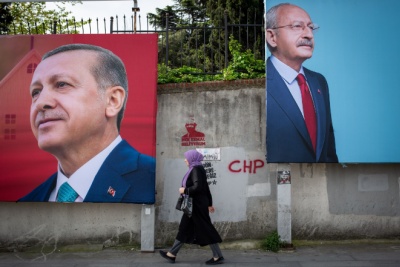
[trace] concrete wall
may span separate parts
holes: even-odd
[[[48,252],[55,251],[60,245],[71,244],[102,244],[105,246],[114,246],[118,244],[140,244],[141,216],[142,205],[122,204],[114,204],[82,203],[78,204],[64,203],[6,203],[4,202],[0,204],[0,248],[11,251],[17,249],[34,246],[43,248]]]
[[[158,97],[157,140],[157,202],[155,208],[155,245],[170,245],[176,234],[181,214],[174,209],[181,180],[187,169],[183,161],[183,154],[186,150],[196,148],[220,148],[220,159],[205,162],[216,211],[211,217],[224,240],[262,238],[277,227],[277,185],[278,164],[268,164],[264,163],[265,147],[265,79],[250,81],[222,82],[160,86]],[[289,164],[292,180],[291,190],[292,232],[293,239],[354,238],[400,238],[400,164],[354,164],[345,166],[340,164]],[[55,249],[61,244],[103,244],[107,246],[144,243],[150,248],[153,244],[152,240],[143,241],[143,233],[148,234],[154,222],[154,210],[141,205],[84,203],[80,204],[14,203],[0,203],[0,249],[11,249],[33,245]],[[192,130],[195,122],[198,138],[187,137],[188,130]]]
[[[400,202],[399,198],[400,176],[400,164],[354,164],[350,165],[332,164],[291,164],[292,180],[292,229],[294,238],[302,239],[331,238],[335,239],[346,238],[400,238]],[[274,175],[275,167],[271,163],[270,168],[270,175]]]
[[[213,82],[198,84],[168,85],[159,87],[158,102],[157,135],[157,198],[158,206],[156,216],[156,243],[171,243],[177,232],[178,226],[182,213],[175,209],[175,203],[179,195],[178,191],[182,178],[188,169],[183,160],[183,153],[189,149],[200,148],[220,148],[220,160],[205,161],[206,168],[216,211],[211,217],[224,240],[234,239],[262,238],[270,231],[276,228],[275,218],[276,204],[272,195],[271,183],[267,177],[267,167],[265,163],[265,78],[260,80],[227,82]],[[204,137],[199,139],[193,138],[187,142],[187,136],[195,122],[197,134]]]
[[[241,238],[261,238],[271,231],[277,229],[277,185],[277,176],[280,164],[266,164],[255,173],[244,167],[244,160],[249,167],[249,162],[263,159],[265,144],[265,109],[259,104],[264,95],[264,87],[254,84],[246,85],[239,82],[232,83],[184,85],[168,85],[159,89],[159,103],[157,137],[157,148],[158,206],[156,221],[156,238],[158,243],[171,242],[175,235],[180,217],[180,213],[174,210],[180,179],[187,169],[182,160],[184,151],[198,146],[182,147],[181,137],[186,133],[185,123],[195,121],[198,130],[205,133],[206,148],[221,147],[221,161],[210,161],[217,175],[217,184],[211,186],[217,210],[211,217],[225,240]],[[291,223],[293,239],[388,238],[400,238],[400,164],[289,164],[292,179],[291,190]],[[232,173],[233,169],[242,171]]]

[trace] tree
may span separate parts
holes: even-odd
[[[205,22],[208,18],[208,17],[206,13],[206,7],[207,1],[205,0],[175,0],[177,3],[177,5],[181,6],[181,11],[184,11],[185,14],[187,14],[187,20],[189,25],[197,25]]]
[[[192,65],[192,63],[201,61],[204,62],[205,58],[199,58],[203,55],[200,50],[199,51],[202,41],[202,30],[196,29],[174,29],[181,27],[201,27],[207,22],[206,7],[207,0],[174,0],[174,5],[166,7],[162,9],[156,9],[156,14],[148,14],[149,22],[155,27],[165,29],[166,25],[166,19],[168,13],[168,43],[169,47],[168,51],[170,55],[168,63],[175,67],[182,66],[186,64]],[[166,49],[165,44],[165,33],[160,33],[159,52],[160,50],[159,59],[165,56]]]
[[[10,8],[11,3],[0,3],[0,33],[1,35],[5,34],[9,32],[9,27],[13,20],[11,15]]]
[[[179,19],[178,17],[176,8],[173,6],[166,6],[164,9],[156,8],[156,14],[150,13],[147,15],[149,22],[153,27],[158,28],[165,29],[166,25],[166,18],[168,15],[168,19],[169,27],[173,28],[177,26],[179,23]]]
[[[174,0],[175,4],[171,6],[166,6],[164,9],[156,8],[156,14],[150,13],[148,14],[148,18],[151,25],[158,28],[165,28],[166,24],[166,15],[168,14],[169,27],[173,28],[179,26],[189,25],[193,26],[203,22],[207,18],[206,13],[206,6],[207,0]]]
[[[233,36],[245,50],[250,49],[254,54],[257,59],[264,59],[264,30],[259,26],[238,27],[237,24],[253,24],[262,25],[264,9],[263,1],[257,0],[174,0],[174,5],[161,9],[157,9],[157,14],[148,14],[154,21],[152,25],[165,29],[165,14],[168,13],[168,65],[172,67],[180,67],[186,65],[195,66],[197,69],[203,67],[203,71],[213,73],[217,70],[221,70],[225,65],[225,15],[227,15],[228,30],[228,34]],[[160,33],[159,58],[165,57],[167,51],[165,33]],[[228,61],[232,59],[232,53],[229,57]]]
[[[66,10],[65,6],[65,2],[58,3],[56,10],[47,10],[45,2],[12,2],[9,6],[10,13],[12,18],[12,25],[9,25],[9,34],[47,34],[55,32],[58,33],[77,33],[79,28],[88,22],[79,21],[75,22],[75,17],[70,18],[71,12]],[[71,4],[80,3],[82,2],[74,2]]]
[[[229,24],[262,24],[264,12],[264,5],[263,1],[257,0],[229,0],[223,1],[220,0],[216,1],[207,1],[207,14],[210,18],[210,20],[213,25],[220,26],[224,24],[224,15],[226,12]],[[244,48],[253,50],[253,51],[258,57],[262,57],[263,53],[259,51],[261,42],[265,42],[263,35],[263,31],[254,32],[254,27],[248,27],[248,30],[239,30],[239,27],[232,27],[229,34],[233,34],[234,36]],[[215,36],[215,39],[223,37],[221,36]]]

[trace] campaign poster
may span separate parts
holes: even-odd
[[[325,77],[329,91],[322,88],[315,88],[315,97],[320,97],[329,93],[330,115],[338,163],[400,163],[400,128],[396,120],[400,115],[400,106],[397,102],[400,97],[400,86],[396,79],[399,71],[397,63],[400,59],[398,29],[398,10],[400,6],[400,2],[395,0],[327,0],[321,1],[299,0],[293,0],[289,3],[299,6],[309,14],[312,22],[319,26],[318,30],[314,32],[314,48],[312,57],[303,62],[304,67]],[[277,79],[273,78],[267,69],[267,162],[335,162],[328,158],[317,157],[313,159],[302,157],[293,159],[292,155],[300,154],[301,149],[299,143],[294,144],[295,134],[287,135],[287,139],[281,144],[281,150],[273,148],[279,140],[274,138],[274,131],[280,131],[282,136],[291,131],[291,126],[276,128],[280,123],[273,119],[278,113],[273,109],[275,97],[268,93],[273,91]],[[317,154],[321,152],[328,141],[323,139],[329,131],[326,126],[322,132],[319,128],[318,133],[323,132],[324,136],[319,136],[317,143]],[[272,6],[289,1],[275,0],[269,0],[265,2],[267,12]],[[279,25],[278,31],[292,31],[289,25]],[[267,66],[271,54],[268,50],[266,58]],[[287,156],[277,157],[273,154],[280,153]],[[294,142],[287,148],[284,142]],[[294,124],[298,121],[292,118],[290,123]],[[317,113],[317,119],[321,114],[319,109]],[[307,138],[302,138],[303,142],[308,142]],[[285,99],[291,99],[289,93]]]
[[[0,36],[0,154],[0,184],[1,190],[0,201],[18,201],[40,186],[47,189],[36,192],[46,195],[39,201],[48,201],[48,195],[54,191],[56,179],[49,183],[50,178],[57,174],[58,160],[51,154],[38,148],[38,142],[32,132],[30,121],[30,112],[32,101],[30,90],[31,81],[35,71],[45,53],[60,46],[68,44],[89,44],[101,47],[111,51],[122,60],[125,66],[128,80],[128,96],[125,111],[120,130],[120,137],[137,151],[126,158],[122,156],[111,161],[107,161],[109,166],[102,165],[94,179],[85,198],[81,198],[81,202],[119,202],[151,204],[155,202],[155,156],[156,124],[157,44],[158,38],[156,34],[126,34],[122,35],[100,34],[77,34],[73,35],[34,35]],[[130,165],[124,173],[121,163],[128,160]],[[94,184],[102,189],[94,190]],[[119,178],[113,177],[116,172]],[[136,172],[135,176],[131,175]]]

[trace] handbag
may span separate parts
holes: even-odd
[[[178,210],[182,211],[182,206],[183,198],[185,198],[181,195],[180,195],[176,204],[176,207],[174,207]]]
[[[193,198],[191,197],[189,197],[189,188],[188,191],[188,195],[184,195],[183,197],[182,206],[181,204],[181,209],[184,213],[186,215],[189,217],[193,216],[192,215],[193,209]]]

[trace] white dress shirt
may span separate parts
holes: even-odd
[[[56,186],[50,195],[49,202],[55,202],[56,200],[57,194],[60,187],[64,182],[68,182],[69,184],[79,195],[75,201],[76,202],[83,202],[86,196],[97,173],[105,160],[111,152],[122,140],[121,136],[118,136],[113,142],[102,151],[82,166],[76,171],[68,178],[62,172],[60,164],[58,164],[57,182]]]
[[[282,78],[285,82],[288,88],[299,108],[304,118],[303,106],[302,101],[302,97],[301,93],[300,88],[296,79],[298,74],[300,73],[304,75],[306,79],[307,81],[307,77],[304,74],[304,71],[302,65],[299,72],[296,71],[282,62],[280,60],[273,56],[271,56],[271,61],[274,66]]]

